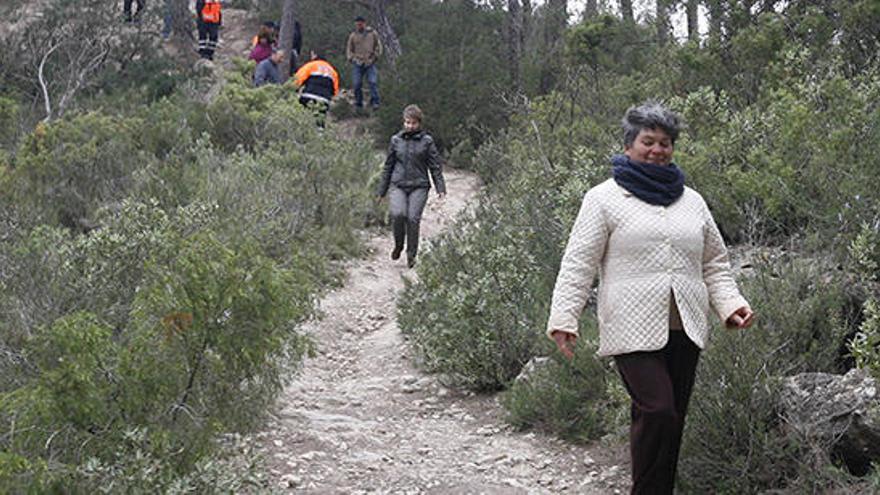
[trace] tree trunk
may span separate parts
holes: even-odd
[[[191,14],[187,0],[165,0],[163,16],[163,22],[167,21],[170,23],[171,35],[178,38],[188,40],[195,40],[193,33],[194,28],[193,21],[193,15]]]
[[[763,0],[761,8],[761,13],[772,13],[776,12],[775,8],[777,1],[775,0]]]
[[[510,74],[512,86],[516,92],[520,92],[522,88],[520,73],[520,62],[522,55],[524,33],[523,20],[523,15],[520,0],[508,0],[508,33],[507,31],[509,49],[508,56],[508,66]]]
[[[656,0],[656,19],[655,19],[657,34],[657,40],[660,45],[663,45],[667,43],[671,37],[671,28],[669,16],[669,6],[670,0]]]
[[[698,10],[699,4],[699,0],[687,0],[686,9],[688,40],[692,42],[699,43],[700,39],[699,30],[699,15]]]
[[[628,23],[635,24],[632,0],[620,0],[619,2],[621,14],[623,21]]]
[[[398,37],[387,15],[387,6],[396,0],[341,0],[342,2],[359,5],[368,8],[372,13],[373,19],[371,21],[378,34],[383,45],[384,53],[390,67],[394,69],[397,60],[402,54],[402,48]]]
[[[372,11],[375,18],[375,26],[383,43],[384,53],[390,67],[394,69],[397,59],[402,55],[402,49],[399,40],[387,15],[386,8],[391,0],[372,0]]]
[[[720,43],[724,41],[725,11],[724,0],[707,0],[705,3],[708,10],[709,26],[709,36],[711,40]]]
[[[279,69],[282,82],[286,81],[290,74],[291,62],[291,50],[293,46],[295,26],[295,0],[284,0],[282,13],[281,26],[279,37],[279,46],[285,51],[283,60]]]
[[[542,94],[547,94],[557,85],[558,63],[561,47],[561,43],[567,24],[568,15],[567,10],[567,0],[547,0],[545,13],[544,44],[547,55],[544,60],[540,80],[540,90]]]
[[[531,0],[521,0],[523,25],[523,29],[522,36],[524,40],[528,40],[531,34],[532,18],[533,11],[531,3]],[[525,47],[525,41],[524,44]]]
[[[589,19],[597,16],[599,12],[598,5],[598,0],[587,0],[585,5],[584,16],[585,19]]]

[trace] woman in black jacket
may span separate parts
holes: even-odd
[[[423,113],[416,105],[408,105],[403,112],[404,130],[394,135],[391,140],[378,192],[380,200],[388,194],[390,198],[389,208],[392,221],[395,246],[391,254],[392,260],[398,260],[406,242],[408,267],[412,268],[415,264],[418,247],[421,216],[426,203],[432,180],[440,199],[444,199],[446,194],[445,184],[442,172],[442,160],[432,137],[421,128]]]

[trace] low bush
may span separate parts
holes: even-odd
[[[497,214],[485,209],[477,211],[475,217],[464,216],[430,248],[430,254],[419,266],[419,284],[408,283],[399,304],[399,323],[418,353],[420,361],[427,369],[448,375],[454,382],[479,390],[499,389],[507,384],[533,355],[542,324],[536,317],[544,303],[530,288],[535,286],[539,274],[535,261],[525,248],[526,232],[507,227],[503,234],[476,227],[472,220],[499,225]]]
[[[132,174],[138,168],[144,166],[150,157],[141,151],[138,133],[140,121],[122,117],[113,117],[96,112],[77,116],[67,120],[60,120],[47,124],[40,123],[31,134],[25,137],[18,149],[11,173],[13,177],[6,183],[13,187],[11,194],[17,204],[24,205],[40,213],[44,223],[54,224],[59,223],[72,228],[87,229],[93,224],[95,211],[103,204],[123,199],[132,188]]]
[[[513,382],[502,395],[501,402],[507,413],[507,421],[515,427],[522,429],[535,428],[574,441],[584,442],[596,439],[607,433],[619,431],[623,418],[628,418],[629,399],[616,374],[609,367],[609,362],[601,360],[595,356],[595,329],[592,340],[586,335],[578,341],[573,360],[564,359],[557,351],[534,368],[527,376]]]
[[[365,185],[376,165],[376,156],[365,139],[338,140],[333,132],[319,132],[312,115],[278,91],[255,89],[232,83],[226,94],[230,105],[263,105],[241,120],[216,118],[221,107],[172,97],[130,114],[81,113],[40,125],[24,139],[0,177],[5,207],[0,216],[0,312],[9,316],[0,322],[0,483],[17,491],[90,491],[98,487],[117,492],[240,491],[250,469],[229,458],[224,434],[249,431],[259,420],[311,344],[296,332],[299,324],[312,316],[319,291],[338,280],[332,262],[360,252],[362,246],[354,229],[364,224],[373,207]]]
[[[778,412],[776,398],[782,377],[809,371],[840,373],[846,370],[846,343],[856,326],[860,310],[849,294],[847,281],[832,264],[786,256],[760,264],[754,276],[742,280],[743,292],[756,311],[757,319],[754,327],[744,331],[715,328],[710,349],[703,354],[689,411],[680,469],[682,486],[687,493],[754,493],[801,483],[808,483],[813,494],[832,481],[831,473],[837,472],[831,464],[816,465],[795,440],[785,435]]]
[[[4,433],[4,451],[30,465],[48,462],[46,478],[34,478],[32,486],[38,486],[48,479],[70,489],[77,485],[81,471],[95,465],[111,465],[124,471],[145,460],[136,456],[119,458],[119,449],[126,445],[156,461],[155,469],[166,472],[136,489],[158,489],[162,482],[190,472],[211,450],[217,433],[247,430],[275,397],[285,373],[308,349],[308,342],[295,332],[295,326],[311,315],[316,287],[307,272],[298,266],[283,268],[259,253],[258,244],[224,245],[206,229],[194,234],[166,232],[144,233],[160,245],[150,253],[149,244],[120,231],[105,234],[112,244],[103,245],[103,238],[67,241],[86,252],[79,258],[59,260],[58,266],[68,274],[59,282],[83,282],[55,289],[69,300],[55,302],[55,308],[64,308],[69,312],[46,324],[36,324],[16,342],[9,342],[10,334],[3,336],[9,348],[20,347],[19,360],[4,365],[20,379],[0,394],[0,428]],[[121,292],[108,302],[75,293],[90,287],[107,294],[114,287]],[[137,285],[125,286],[131,279],[118,273],[125,267],[141,272]],[[41,245],[47,250],[65,242],[57,237],[41,235]],[[126,303],[130,310],[124,315],[117,309]],[[137,442],[132,441],[132,432],[141,432]]]

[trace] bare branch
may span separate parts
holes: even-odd
[[[43,95],[46,112],[46,116],[42,121],[47,122],[52,119],[52,110],[51,101],[47,84],[44,74],[44,69],[47,61],[51,54],[57,50],[61,45],[60,41],[51,47],[44,55],[42,58],[38,68],[38,79]]]

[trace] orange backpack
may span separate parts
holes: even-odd
[[[221,1],[215,0],[206,0],[203,8],[201,14],[202,21],[206,23],[220,23],[221,19]]]

